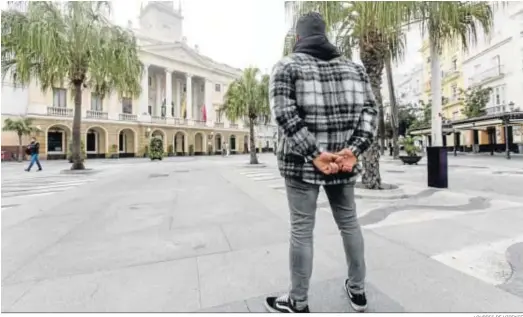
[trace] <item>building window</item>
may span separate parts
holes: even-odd
[[[148,105],[148,114],[151,115],[152,115],[152,106],[150,105]]]
[[[492,58],[492,67],[495,68],[499,68],[500,66],[500,57],[501,56],[497,55]]]
[[[216,92],[220,92],[221,90],[221,85],[219,84],[215,84],[215,90]]]
[[[222,121],[221,122],[222,116],[222,111],[218,110],[216,110],[216,117],[217,123],[221,123]]]
[[[185,83],[183,86],[183,92],[185,93],[187,91],[187,87]]]
[[[132,99],[130,98],[123,98],[122,101],[122,113],[127,114],[132,114]]]
[[[60,88],[53,88],[53,107],[62,108],[66,108],[67,106],[67,102],[66,104],[67,98],[67,93],[66,89]]]
[[[452,84],[451,86],[452,98],[453,102],[455,99],[456,101],[458,97],[458,93],[457,84]]]
[[[102,111],[103,109],[102,104],[102,100],[99,95],[95,93],[91,93],[91,110],[94,111]]]

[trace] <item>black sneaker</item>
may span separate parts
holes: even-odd
[[[38,172],[42,171],[42,168],[41,168],[37,170]]]
[[[267,297],[265,301],[265,306],[268,311],[272,313],[310,313],[308,305],[301,310],[296,309],[293,304],[291,299],[289,298],[288,293],[279,297]]]
[[[349,286],[348,280],[349,279],[345,280],[344,287],[346,292],[350,299],[351,305],[354,310],[358,312],[363,312],[366,310],[367,306],[367,301],[365,293],[361,293],[357,294],[350,291]]]

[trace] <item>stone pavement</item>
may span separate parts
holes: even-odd
[[[288,210],[273,155],[260,156],[267,166],[259,168],[244,168],[247,157],[209,158],[147,162],[114,172],[108,177],[69,190],[59,204],[39,200],[38,206],[27,204],[2,211],[2,311],[23,312],[263,312],[262,301],[267,294],[284,292],[288,286]],[[452,178],[450,190],[427,189],[423,177],[424,166],[405,166],[392,161],[383,161],[382,172],[385,182],[399,184],[398,190],[379,194],[358,189],[358,213],[364,230],[368,271],[369,311],[378,312],[521,312],[523,308],[523,200],[510,187],[523,182],[523,177],[518,173],[523,167],[516,164],[490,167],[480,160],[449,157]],[[349,312],[350,308],[343,292],[342,283],[346,270],[340,237],[323,194],[320,198],[315,233],[315,260],[310,297],[311,310],[315,312]],[[482,182],[496,187],[496,191],[483,191],[480,186],[469,188],[468,184]],[[37,210],[29,214],[21,208]]]

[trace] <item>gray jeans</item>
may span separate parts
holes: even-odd
[[[287,178],[285,181],[291,222],[290,257],[291,286],[290,297],[301,306],[307,303],[309,286],[313,265],[313,231],[315,224],[315,217],[320,186],[303,182],[299,179]],[[366,270],[364,258],[364,243],[355,208],[354,191],[354,185],[334,185],[324,186],[332,211],[335,220],[342,236],[348,269],[349,289],[355,293],[364,293],[364,286]]]

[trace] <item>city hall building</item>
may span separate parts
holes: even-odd
[[[180,8],[176,9],[168,2],[150,2],[140,11],[139,28],[134,29],[129,25],[138,40],[141,60],[145,67],[141,81],[142,93],[138,99],[121,98],[115,93],[102,100],[86,88],[82,94],[82,118],[81,133],[88,158],[105,158],[117,151],[120,157],[134,157],[143,155],[151,137],[158,136],[164,140],[165,151],[179,155],[195,154],[199,155],[219,152],[226,143],[232,153],[242,153],[248,151],[248,125],[243,122],[229,122],[220,110],[228,85],[242,74],[241,70],[215,61],[199,53],[198,47],[189,47],[182,31],[183,16]],[[64,86],[58,86],[44,92],[34,82],[25,87],[16,87],[7,75],[2,85],[2,126],[6,118],[16,119],[22,116],[32,118],[40,131],[35,134],[41,145],[40,157],[50,159],[65,159],[72,137],[72,126],[74,107],[71,90]],[[2,132],[2,151],[17,153],[18,136],[13,132]],[[24,145],[29,141],[27,136]]]

